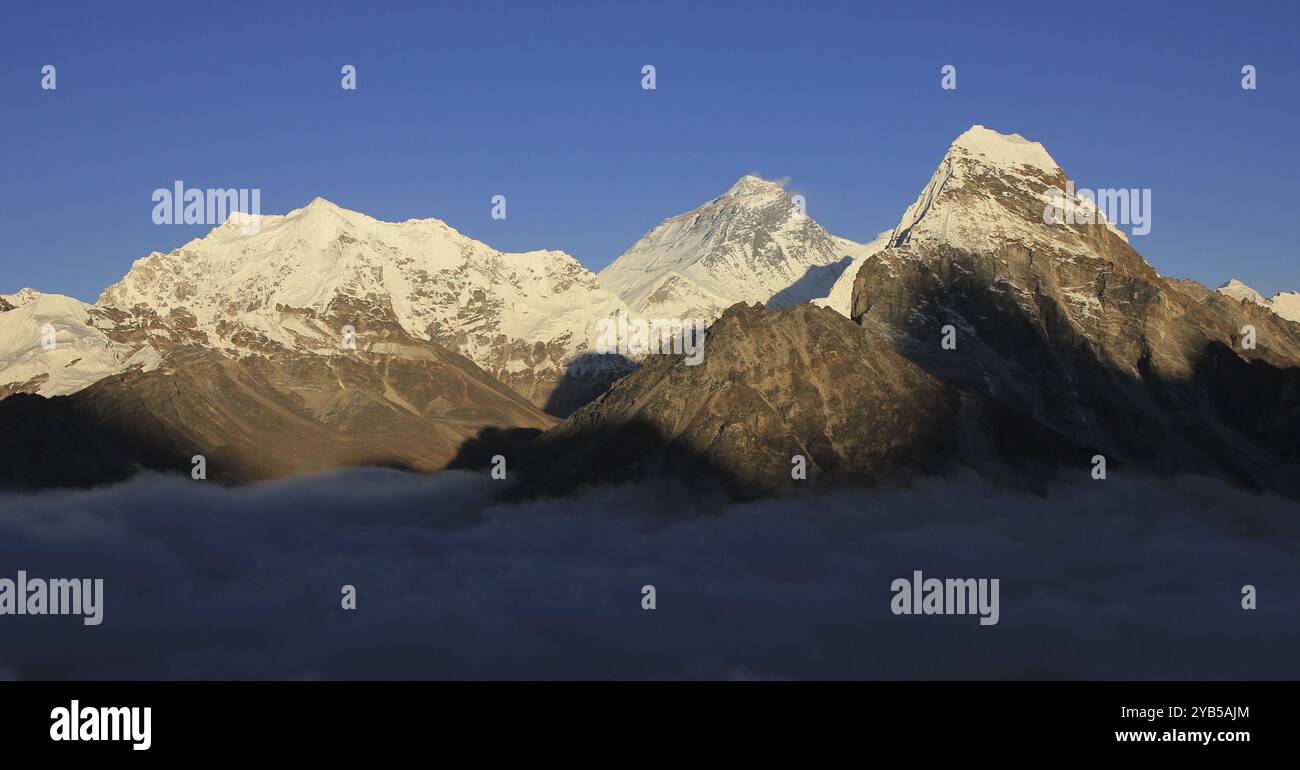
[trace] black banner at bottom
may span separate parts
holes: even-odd
[[[795,757],[831,750],[869,757],[899,746],[931,756],[1018,756],[1052,752],[1234,756],[1257,750],[1285,750],[1294,740],[1300,688],[1295,682],[1071,682],[575,683],[285,682],[19,683],[0,684],[0,747],[37,758],[92,755],[252,758],[263,755],[383,757],[394,751],[435,751],[449,759],[465,749],[485,758],[517,753],[532,758],[616,757],[622,752],[683,757],[702,752],[774,758],[785,751]]]

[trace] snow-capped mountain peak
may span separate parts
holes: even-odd
[[[755,302],[784,305],[826,296],[845,266],[852,251],[803,212],[780,183],[747,174],[734,183],[724,194],[684,214],[664,220],[600,273],[601,285],[623,299],[633,313],[649,318],[717,318],[730,304]]]
[[[1271,297],[1266,298],[1260,293],[1237,279],[1232,279],[1215,289],[1220,293],[1240,301],[1247,301],[1267,308],[1283,318],[1291,321],[1300,322],[1300,292],[1279,292]]]
[[[1066,201],[1070,180],[1042,145],[1017,134],[1003,134],[976,124],[955,139],[916,201],[905,211],[891,237],[892,246],[924,242],[975,251],[990,251],[1009,244],[1027,248],[1049,246],[1064,253],[1085,256],[1092,253],[1090,224],[1049,224],[1045,219],[1047,203],[1055,201],[1074,210],[1090,211],[1098,225],[1127,243],[1127,236],[1102,216],[1095,203],[1078,190]]]
[[[1238,300],[1246,300],[1258,304],[1264,304],[1265,300],[1261,294],[1242,282],[1236,279],[1231,279],[1220,286],[1215,290],[1221,293]]]
[[[305,206],[291,211],[283,217],[287,220],[298,220],[304,223],[322,224],[328,222],[334,222],[340,225],[362,226],[380,221],[361,212],[345,208],[318,195]]]
[[[319,198],[284,215],[263,215],[256,233],[225,225],[167,254],[155,253],[137,261],[123,280],[103,291],[98,304],[144,313],[174,341],[192,341],[239,356],[263,353],[278,348],[338,356],[344,325],[355,327],[360,350],[386,326],[396,326],[412,338],[437,341],[463,354],[535,400],[544,400],[574,359],[589,350],[598,336],[596,322],[624,308],[617,298],[601,289],[595,276],[569,255],[556,251],[504,253],[464,235],[436,218],[387,223]]]
[[[984,164],[1012,170],[1027,167],[1051,174],[1058,172],[1060,168],[1041,143],[1031,141],[1016,133],[1002,134],[977,123],[957,137],[950,146],[949,156],[959,152]]]
[[[756,175],[748,174],[738,179],[728,190],[723,197],[738,198],[743,198],[752,202],[759,198],[772,198],[785,196],[784,186],[778,181],[764,179]]]

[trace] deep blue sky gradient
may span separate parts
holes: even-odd
[[[951,140],[974,122],[1041,141],[1082,187],[1152,187],[1154,227],[1134,244],[1162,273],[1216,284],[1235,276],[1267,293],[1300,288],[1296,241],[1297,120],[1300,116],[1299,3],[1095,2],[1084,5],[1004,2],[752,2],[174,3],[21,3],[4,1],[0,15],[0,293],[29,285],[90,300],[151,250],[168,251],[210,228],[153,225],[151,192],[179,179],[194,187],[260,187],[263,213],[285,213],[319,195],[385,220],[436,216],[467,234],[505,250],[560,248],[599,270],[657,222],[715,197],[746,172],[790,179],[816,219],[837,235],[863,240],[893,226],[931,174]],[[1259,68],[1259,90],[1242,91],[1240,69],[1247,62]],[[938,88],[943,64],[958,66],[958,90]],[[39,88],[44,63],[58,66],[58,91]],[[509,219],[490,219],[490,197],[507,195]],[[358,90],[339,88],[343,64],[358,66]],[[640,89],[643,64],[658,67],[658,90]]]

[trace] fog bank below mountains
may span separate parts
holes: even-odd
[[[480,474],[411,475],[385,470],[356,470],[241,488],[150,475],[102,490],[0,495],[0,577],[104,578],[103,624],[88,628],[76,617],[0,616],[0,678],[1244,678],[1300,677],[1300,566],[1300,505],[1282,498],[1245,493],[1207,479],[1085,481],[1056,488],[1046,497],[1001,489],[971,476],[936,480],[908,490],[839,492],[814,498],[737,503],[700,498],[668,483],[589,489],[567,498],[504,504],[493,501],[498,484]],[[919,570],[935,578],[999,578],[1000,620],[982,627],[974,616],[896,616],[890,612],[891,582]],[[1242,585],[1257,587],[1258,610],[1241,609]],[[340,608],[343,585],[356,586],[357,610]],[[643,585],[655,585],[657,609],[642,610]]]

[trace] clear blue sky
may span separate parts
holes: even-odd
[[[169,251],[209,228],[153,225],[151,192],[179,179],[194,187],[261,187],[263,213],[283,213],[319,195],[385,220],[435,216],[501,250],[559,248],[599,270],[657,222],[715,197],[745,172],[789,178],[815,218],[837,235],[863,240],[892,226],[930,176],[951,140],[974,122],[1041,141],[1081,186],[1152,188],[1153,229],[1134,244],[1162,272],[1215,284],[1235,276],[1265,292],[1300,288],[1296,234],[1300,3],[1094,2],[1082,5],[1006,2],[683,2],[241,3],[4,3],[0,14],[0,293],[29,285],[90,300],[150,250]],[[495,193],[508,196],[508,220],[491,220],[489,200]],[[957,66],[958,90],[940,90],[940,67]],[[344,63],[358,67],[358,90],[339,88]],[[1242,64],[1258,67],[1258,90],[1240,88]],[[657,66],[658,90],[640,89],[643,64]],[[44,64],[57,66],[57,91],[39,88]]]

